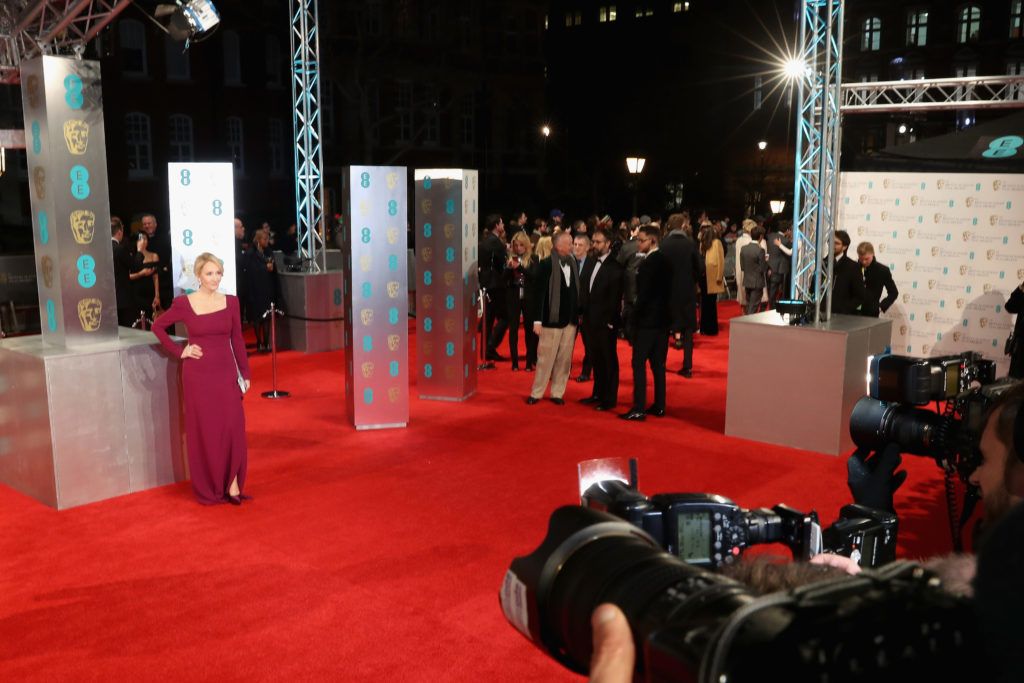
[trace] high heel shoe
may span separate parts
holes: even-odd
[[[242,498],[240,494],[238,495],[225,494],[225,500],[231,504],[231,505],[240,506],[242,502]]]

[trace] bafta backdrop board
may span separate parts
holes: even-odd
[[[175,296],[190,293],[199,287],[193,268],[196,257],[203,252],[212,253],[223,261],[224,272],[219,291],[236,295],[236,271],[234,253],[234,222],[233,167],[232,163],[168,163],[168,195],[172,252],[172,276]]]
[[[892,349],[897,353],[918,356],[933,356],[975,351],[997,362],[999,376],[1008,372],[1008,359],[1003,352],[1015,318],[1002,308],[1013,289],[1024,282],[1024,178],[1016,174],[895,173],[842,173],[839,226],[851,235],[851,257],[855,258],[858,243],[872,242],[877,260],[890,268],[900,293],[898,301],[882,316],[892,320]]]
[[[100,73],[99,62],[46,56],[27,61],[21,65],[30,194],[42,333],[45,343],[70,349],[118,339],[111,242]]]
[[[417,329],[417,390],[421,399],[462,400],[475,393],[477,385],[477,297],[478,171],[463,169],[417,169],[414,174],[415,190]]]
[[[407,173],[405,167],[351,166],[343,172],[345,276],[346,397],[349,418],[357,429],[405,427],[409,420],[407,230]]]

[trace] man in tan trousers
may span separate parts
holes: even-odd
[[[534,321],[534,330],[539,336],[538,357],[535,378],[527,404],[533,405],[541,399],[549,382],[551,401],[559,406],[564,404],[564,393],[569,375],[578,322],[580,282],[576,262],[572,255],[572,239],[568,232],[561,232],[553,237],[553,251],[550,257],[539,262],[536,280],[534,310],[538,312],[538,319]]]

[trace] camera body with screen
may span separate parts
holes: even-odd
[[[807,560],[823,552],[846,555],[865,567],[874,567],[894,561],[898,523],[895,514],[858,505],[844,506],[836,523],[823,532],[816,512],[804,513],[780,503],[772,508],[744,509],[729,499],[718,495],[701,493],[658,494],[648,498],[631,486],[617,479],[596,482],[583,493],[582,502],[585,507],[610,513],[644,530],[668,552],[691,565],[713,568],[736,561],[749,546],[768,543],[782,543],[789,548],[795,560]]]

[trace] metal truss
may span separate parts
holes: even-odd
[[[929,111],[963,109],[991,109],[1024,107],[1024,76],[985,76],[902,81],[847,83],[842,85],[842,103],[841,110],[843,114]]]
[[[296,225],[301,257],[312,273],[326,270],[326,252],[324,246],[323,160],[321,138],[318,13],[317,0],[290,0],[292,23],[291,29],[293,122],[296,183]]]
[[[796,142],[796,171],[795,175],[791,298],[807,302],[814,307],[815,323],[830,315],[833,260],[831,254],[838,205],[839,161],[841,133],[840,104],[841,64],[843,33],[843,0],[802,0],[799,45],[804,71],[796,77],[799,107]]]
[[[122,12],[134,0],[8,0],[0,13],[0,83],[17,84],[20,78],[19,68],[22,61],[44,54],[67,54],[81,49]]]

